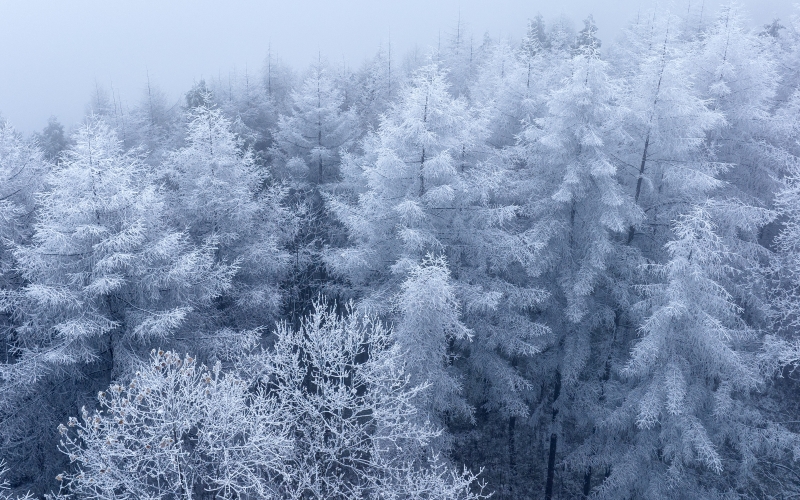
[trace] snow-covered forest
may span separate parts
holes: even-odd
[[[117,95],[97,86],[81,123],[63,125],[53,118],[44,130],[27,137],[0,119],[0,454],[5,472],[0,498],[237,499],[573,499],[786,499],[800,497],[800,235],[800,15],[755,27],[735,4],[716,13],[640,11],[618,38],[599,41],[594,20],[531,18],[522,40],[475,35],[459,24],[429,50],[397,55],[386,44],[357,69],[320,58],[308,68],[292,68],[269,54],[261,72],[199,81],[175,103],[149,81],[136,106],[123,106]]]

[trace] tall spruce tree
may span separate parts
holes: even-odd
[[[288,270],[290,258],[283,245],[295,235],[295,217],[282,205],[286,190],[255,165],[252,151],[231,131],[231,124],[213,104],[202,104],[190,110],[187,117],[189,121],[185,146],[171,153],[162,168],[168,211],[166,215],[174,226],[184,228],[195,245],[213,248],[215,265],[232,266],[232,289],[215,304],[224,317],[216,328],[230,327],[250,329],[271,323],[282,306],[283,296],[279,284]],[[204,102],[211,103],[212,95],[205,94]]]
[[[282,116],[279,120],[276,135],[276,142],[282,158],[291,174],[313,184],[321,184],[336,180],[339,175],[338,167],[340,150],[347,148],[355,137],[353,129],[356,123],[355,116],[352,110],[343,109],[344,97],[325,67],[321,62],[313,67],[301,86],[291,92],[292,110],[290,115]]]
[[[550,295],[544,315],[552,331],[548,348],[533,361],[532,371],[545,387],[539,403],[548,409],[538,414],[538,425],[547,430],[548,458],[544,489],[545,498],[553,498],[558,456],[567,456],[593,427],[592,395],[597,389],[598,373],[613,346],[618,301],[625,301],[624,280],[620,281],[614,262],[629,260],[630,251],[622,245],[621,234],[644,217],[630,193],[624,189],[614,159],[615,147],[625,138],[621,128],[627,112],[617,104],[624,88],[621,82],[610,75],[609,64],[599,57],[597,44],[588,43],[578,47],[573,57],[564,61],[569,76],[547,98],[547,114],[527,127],[522,135],[517,154],[525,164],[525,175],[537,180],[527,184],[531,190],[525,210],[538,234],[541,249],[537,264],[529,271]]]

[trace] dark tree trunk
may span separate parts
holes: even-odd
[[[589,466],[584,476],[583,492],[584,498],[588,498],[591,490],[592,468],[593,467]]]
[[[640,197],[642,183],[646,165],[648,148],[649,146],[650,132],[648,131],[645,141],[641,162],[640,166],[639,175],[637,181],[635,195],[635,199],[634,201],[637,205]],[[632,224],[629,229],[627,243],[630,244],[634,236],[634,227]]]
[[[508,424],[508,450],[509,454],[508,483],[509,485],[508,490],[509,494],[513,499],[513,489],[516,476],[516,464],[515,460],[516,456],[515,441],[515,430],[516,416],[510,416]]]
[[[554,480],[555,465],[557,442],[558,437],[556,433],[552,433],[550,437],[549,452],[547,475],[545,493],[545,500],[552,500],[552,496]]]
[[[553,432],[550,437],[547,475],[545,491],[545,500],[551,500],[552,496],[554,480],[555,466],[557,446],[558,436],[556,432]],[[555,383],[554,383],[552,407],[552,422],[554,425],[559,411],[556,407],[556,403],[560,395],[561,381],[560,371],[556,369]]]

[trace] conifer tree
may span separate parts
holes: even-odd
[[[356,112],[359,118],[361,135],[378,128],[381,115],[387,111],[391,102],[395,97],[401,85],[401,79],[399,69],[392,67],[391,43],[385,50],[382,45],[373,58],[365,62],[361,69],[355,73],[356,83],[354,100]]]
[[[658,252],[670,237],[666,229],[672,219],[710,190],[720,186],[719,174],[726,167],[714,161],[713,152],[706,148],[706,135],[723,125],[724,115],[709,108],[692,84],[693,78],[687,58],[689,47],[681,39],[679,20],[667,12],[652,12],[633,24],[624,32],[624,41],[614,59],[617,73],[629,83],[621,103],[631,110],[625,128],[630,137],[617,154],[617,163],[626,173],[624,182],[646,215],[640,226],[630,226],[627,242],[635,243],[648,252]]]
[[[121,103],[118,111],[120,115],[115,124],[117,134],[127,148],[143,147],[147,153],[146,162],[151,165],[155,165],[163,161],[168,152],[179,145],[181,129],[179,106],[170,104],[166,95],[148,76],[147,82],[140,95],[138,103],[130,110],[123,110]]]
[[[776,65],[768,38],[761,37],[746,26],[741,8],[733,4],[722,8],[716,20],[704,34],[702,44],[693,60],[696,65],[697,85],[702,97],[710,101],[710,107],[725,117],[725,128],[717,128],[709,134],[707,141],[714,150],[716,159],[730,165],[723,178],[731,183],[731,187],[742,193],[731,193],[738,197],[751,197],[770,207],[772,201],[770,193],[775,191],[774,179],[782,174],[783,163],[774,161],[769,146],[772,134],[770,118],[779,81]]]
[[[610,75],[609,64],[599,57],[598,46],[590,40],[565,62],[569,76],[547,98],[548,113],[525,129],[517,154],[525,163],[523,187],[530,190],[524,212],[531,220],[531,237],[539,240],[534,247],[542,248],[527,270],[551,296],[547,303],[545,318],[552,331],[547,352],[533,360],[535,373],[544,380],[549,394],[540,398],[550,409],[541,414],[539,423],[547,432],[549,443],[545,498],[552,498],[556,460],[580,440],[580,435],[591,431],[592,414],[585,413],[588,408],[572,406],[574,400],[589,406],[597,381],[595,367],[608,357],[615,328],[617,301],[625,301],[626,293],[613,263],[629,259],[628,250],[621,246],[620,236],[643,215],[621,183],[614,157],[615,146],[625,139],[621,129],[626,113],[616,102],[624,87]]]
[[[307,179],[315,184],[321,184],[337,179],[340,150],[348,147],[354,138],[353,129],[356,123],[354,113],[350,110],[343,109],[344,97],[322,64],[317,63],[300,87],[291,93],[292,111],[290,115],[281,117],[278,122],[278,129],[276,133],[276,144],[287,167],[294,176]]]
[[[401,94],[400,99],[383,119],[377,132],[364,140],[365,157],[351,159],[346,164],[346,179],[357,198],[352,205],[341,199],[332,199],[332,207],[349,231],[352,244],[349,248],[329,250],[325,260],[331,268],[347,277],[357,286],[371,288],[371,293],[364,294],[364,305],[382,313],[390,312],[385,299],[398,298],[397,334],[432,336],[421,342],[412,337],[401,339],[400,343],[415,351],[408,356],[418,362],[408,365],[409,372],[420,380],[426,380],[429,374],[443,370],[448,362],[443,350],[452,339],[466,338],[466,330],[458,319],[458,302],[452,297],[451,284],[443,256],[449,240],[457,239],[457,194],[463,185],[463,173],[469,162],[457,162],[457,152],[472,151],[480,121],[475,120],[463,99],[455,99],[449,94],[444,72],[432,64],[419,70]],[[453,398],[459,385],[450,374],[436,380],[427,379],[434,385],[429,401],[445,403],[428,405],[431,416],[445,412],[469,416],[469,410],[460,397]],[[408,306],[411,301],[419,305],[418,297],[428,297],[425,310],[419,311]],[[433,352],[424,352],[427,346],[437,346]],[[417,326],[425,324],[425,331],[417,331]]]
[[[267,174],[257,168],[252,153],[231,130],[231,125],[219,109],[210,104],[202,104],[190,110],[186,146],[170,154],[164,166],[163,180],[166,186],[170,221],[177,227],[185,228],[195,245],[214,248],[214,260],[217,265],[234,266],[233,288],[217,306],[226,314],[226,325],[248,329],[271,323],[281,306],[283,298],[279,285],[289,266],[289,256],[281,246],[294,235],[294,218],[282,205],[285,192],[280,184],[273,183]],[[211,102],[212,96],[205,93],[204,102]]]
[[[51,116],[48,120],[47,126],[39,133],[35,134],[36,139],[39,146],[44,154],[46,159],[53,163],[59,163],[61,153],[66,150],[69,144],[68,138],[65,133],[63,125],[59,122],[55,116]]]
[[[781,426],[771,421],[755,401],[763,379],[758,363],[759,332],[753,324],[750,310],[758,305],[746,275],[758,271],[758,261],[766,251],[754,240],[755,229],[772,219],[771,212],[734,201],[708,200],[693,207],[673,223],[675,239],[667,244],[668,261],[651,266],[652,273],[661,279],[644,287],[644,300],[635,306],[643,315],[639,337],[622,372],[631,381],[617,409],[607,415],[598,431],[618,452],[605,466],[609,475],[598,489],[600,497],[636,496],[670,498],[708,498],[757,487],[758,458],[770,460],[782,458],[796,446],[795,438]]]
[[[96,119],[82,126],[76,134],[74,146],[64,154],[62,163],[46,179],[49,189],[40,195],[31,243],[16,246],[13,253],[26,284],[15,291],[3,292],[2,310],[13,313],[15,326],[9,361],[3,365],[3,432],[7,453],[16,474],[60,464],[52,458],[52,436],[39,428],[61,418],[64,410],[95,390],[98,384],[129,372],[151,343],[169,344],[178,341],[195,348],[220,346],[199,336],[181,336],[189,325],[197,326],[211,301],[229,288],[233,267],[215,263],[213,246],[193,246],[187,235],[165,225],[164,204],[146,169],[135,154],[122,152],[122,143],[102,120]],[[20,435],[32,436],[30,440],[20,440]]]
[[[538,53],[530,57],[524,52],[515,51],[508,41],[503,40],[492,43],[476,71],[476,77],[470,91],[471,104],[485,114],[489,132],[487,142],[497,149],[513,144],[517,134],[521,132],[522,124],[533,119],[531,115],[537,111],[538,97],[537,90],[541,90],[544,82],[543,53]]]

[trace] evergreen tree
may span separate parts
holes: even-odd
[[[725,167],[714,159],[713,152],[706,147],[706,135],[723,125],[724,115],[709,108],[693,87],[693,77],[687,61],[689,47],[682,42],[677,19],[668,13],[654,12],[627,29],[615,61],[618,74],[629,82],[621,104],[631,110],[625,128],[630,137],[617,152],[617,163],[629,174],[624,176],[625,183],[646,216],[640,225],[630,226],[627,241],[655,256],[670,237],[666,229],[675,217],[710,190],[720,186],[719,174]]]
[[[400,86],[400,77],[398,68],[392,68],[391,44],[385,50],[382,46],[371,60],[366,61],[360,70],[354,74],[357,82],[354,97],[356,113],[359,117],[361,134],[376,130],[379,125],[381,115],[387,111]]]
[[[163,161],[168,151],[178,146],[183,131],[180,122],[180,107],[176,104],[171,106],[164,92],[148,78],[146,85],[141,94],[139,101],[133,109],[123,114],[121,104],[120,109],[121,116],[115,127],[118,135],[127,147],[137,147],[144,148],[147,152],[146,162],[151,165],[156,165]]]
[[[303,82],[300,88],[291,92],[292,114],[279,118],[276,142],[281,156],[286,163],[286,167],[293,176],[308,179],[316,185],[338,179],[339,150],[348,148],[354,136],[355,116],[352,111],[343,109],[344,97],[324,66],[320,63],[312,67],[310,74]]]
[[[457,238],[456,224],[458,201],[457,194],[463,185],[463,173],[473,158],[467,157],[457,163],[456,152],[471,151],[480,125],[462,99],[454,99],[449,93],[444,73],[434,63],[418,71],[397,102],[382,120],[379,130],[364,141],[364,158],[353,158],[345,164],[345,178],[357,198],[352,205],[341,199],[332,199],[332,206],[348,230],[352,243],[350,248],[329,250],[325,260],[333,270],[348,277],[354,285],[366,288],[363,305],[382,313],[388,312],[386,298],[398,297],[397,335],[428,336],[423,342],[414,336],[398,341],[415,351],[408,356],[417,361],[407,367],[417,380],[426,380],[429,374],[443,370],[449,362],[442,350],[453,339],[466,337],[466,330],[458,319],[458,304],[452,297],[451,285],[442,255],[449,241]],[[451,375],[429,380],[433,385],[427,409],[434,414],[452,413],[469,416],[470,411],[459,397],[454,397],[460,384]],[[408,307],[409,301],[418,304],[416,297],[428,297],[425,317],[416,316],[424,312]],[[425,352],[426,346],[438,346],[434,352]],[[426,325],[424,332],[416,329],[422,324]]]
[[[199,246],[213,248],[215,265],[230,266],[234,269],[232,288],[216,306],[226,314],[222,325],[245,329],[259,327],[272,321],[282,305],[283,297],[279,284],[289,267],[289,256],[282,246],[294,236],[295,219],[282,205],[285,192],[280,184],[272,183],[269,177],[255,165],[251,149],[246,148],[231,130],[231,125],[218,108],[202,104],[190,110],[188,117],[189,121],[185,147],[171,153],[166,161],[162,179],[167,189],[168,217],[174,226],[185,228],[193,243]],[[204,102],[210,102],[213,98],[208,94],[201,96]]]
[[[732,165],[724,176],[739,193],[732,193],[738,197],[756,199],[768,206],[772,203],[771,194],[776,188],[772,184],[783,168],[782,162],[773,162],[768,145],[772,134],[770,118],[779,81],[776,66],[768,40],[746,27],[740,6],[731,5],[722,8],[715,23],[709,27],[703,38],[701,47],[693,59],[697,65],[697,85],[702,97],[710,101],[711,108],[723,115],[726,123],[724,128],[718,128],[708,135],[709,146],[714,148],[717,160]]]
[[[651,266],[652,273],[661,279],[644,287],[645,299],[635,306],[643,315],[639,337],[623,370],[631,384],[621,398],[619,407],[605,417],[598,435],[616,440],[612,446],[618,453],[605,465],[609,475],[597,491],[601,497],[638,496],[650,498],[715,498],[738,491],[758,491],[758,457],[773,459],[785,457],[796,445],[794,437],[766,417],[756,402],[762,379],[757,360],[760,332],[754,327],[748,310],[757,305],[746,276],[758,270],[757,262],[766,252],[752,237],[756,228],[771,220],[772,213],[733,201],[708,200],[693,207],[673,223],[675,239],[667,245],[669,261]]]
[[[204,308],[229,287],[233,267],[214,263],[212,246],[194,247],[185,234],[165,226],[159,191],[147,181],[151,178],[135,154],[122,152],[122,144],[104,122],[95,119],[78,130],[73,147],[63,155],[63,163],[46,178],[50,188],[41,195],[31,244],[15,246],[14,255],[26,284],[2,296],[2,309],[13,313],[15,324],[12,353],[3,368],[3,434],[8,455],[16,473],[31,473],[60,466],[52,457],[52,436],[40,427],[61,419],[64,411],[111,377],[120,376],[132,369],[138,356],[153,342],[167,344],[179,339],[197,349],[202,345],[213,346],[215,342],[179,336],[190,325],[196,326]]]
[[[39,146],[42,150],[46,159],[53,163],[59,163],[61,153],[69,147],[69,142],[65,134],[63,125],[58,121],[56,117],[52,116],[48,119],[48,125],[43,129],[41,133],[37,133],[35,136]]]
[[[552,498],[558,449],[570,451],[593,426],[591,394],[597,391],[595,373],[609,355],[616,326],[616,307],[619,300],[624,303],[626,292],[613,262],[630,260],[629,251],[620,244],[620,237],[629,225],[637,223],[643,215],[621,183],[614,159],[615,146],[625,139],[621,129],[626,114],[616,102],[623,89],[622,83],[609,75],[609,64],[600,58],[595,46],[589,44],[566,62],[569,76],[547,99],[548,114],[524,130],[518,154],[525,163],[526,187],[531,190],[525,212],[530,217],[538,247],[543,248],[528,271],[550,295],[545,316],[552,333],[546,353],[534,360],[534,371],[551,393],[541,398],[541,404],[549,405],[549,410],[540,414],[539,425],[550,432],[545,497]]]
[[[536,113],[541,96],[536,93],[542,89],[544,81],[544,70],[543,57],[541,53],[528,58],[526,53],[519,54],[507,41],[502,40],[491,44],[476,71],[477,75],[470,90],[471,104],[485,114],[489,131],[487,143],[498,149],[514,143],[516,135],[520,133],[524,122],[532,120],[532,114]]]

